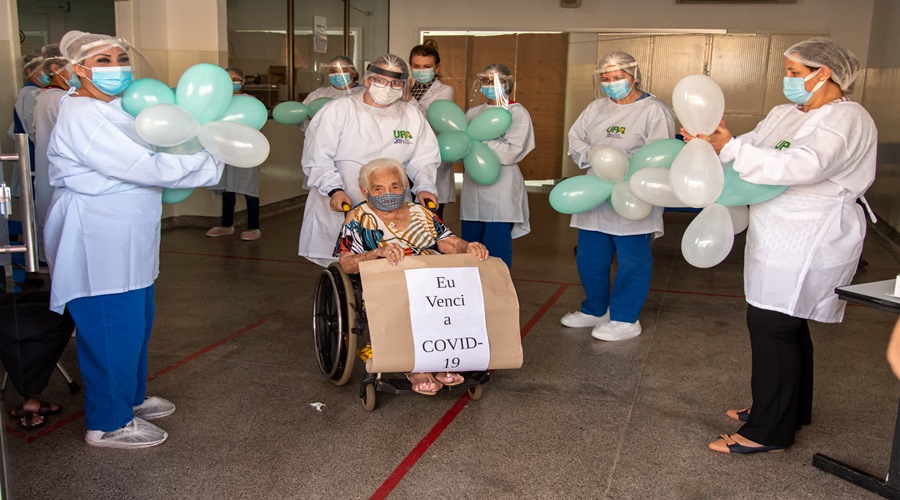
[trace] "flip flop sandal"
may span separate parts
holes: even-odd
[[[726,414],[729,418],[743,422],[748,422],[751,409],[749,408],[744,408],[739,410],[737,409],[730,409],[726,411]]]
[[[456,373],[446,372],[441,372],[434,377],[441,383],[445,386],[451,387],[459,385],[465,382],[465,377],[460,374]],[[450,375],[457,375],[461,378],[453,382],[448,382],[444,380],[450,379]],[[443,376],[440,375],[443,374]]]
[[[39,400],[39,409],[34,412],[26,412],[21,404],[17,406],[9,411],[10,416],[14,418],[21,418],[29,413],[33,413],[39,416],[46,416],[58,414],[62,411],[62,406],[58,404],[55,410],[52,408],[54,404],[43,400]]]
[[[418,384],[413,382],[410,378],[415,374],[411,373],[406,373],[405,375],[410,384],[412,391],[422,395],[433,396],[437,394],[437,393],[443,386],[440,382],[434,379],[430,374],[426,374],[428,380],[424,383],[435,383],[442,386],[435,390],[431,391],[417,390],[416,387]],[[418,383],[421,384],[423,383],[421,382]]]
[[[47,424],[47,417],[34,413],[26,412],[18,421],[18,427],[24,430],[29,431],[42,427]]]

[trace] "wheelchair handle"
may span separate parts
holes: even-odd
[[[343,202],[341,206],[342,211],[345,213],[349,212],[351,208],[350,204]]]

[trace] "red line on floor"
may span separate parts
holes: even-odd
[[[371,498],[375,500],[385,499],[396,487],[437,439],[459,414],[470,400],[468,393],[464,393],[457,401],[441,418],[428,433],[401,462],[390,475],[373,494]],[[562,284],[559,288],[542,306],[532,317],[521,330],[521,337],[524,338],[568,288],[569,284]]]
[[[148,377],[148,382],[185,364],[269,321],[272,318],[284,314],[284,311],[277,310],[269,315],[253,323],[242,328],[236,332],[221,339],[156,372]],[[79,411],[65,417],[58,421],[48,425],[35,433],[26,433],[16,427],[15,424],[6,424],[6,432],[18,438],[24,439],[27,443],[31,443],[72,422],[79,419],[84,416],[84,410]],[[15,422],[16,418],[10,421]]]

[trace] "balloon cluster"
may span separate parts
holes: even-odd
[[[162,82],[154,79],[144,78],[134,81],[123,93],[122,108],[134,118],[137,134],[160,151],[176,154],[193,154],[205,149],[216,158],[236,167],[249,168],[262,164],[269,155],[270,147],[266,138],[259,130],[265,125],[268,115],[267,108],[258,100],[248,95],[233,95],[231,78],[225,70],[215,65],[203,63],[189,68],[181,77],[174,91]],[[185,199],[191,194],[192,189],[163,189],[163,203],[176,203]]]
[[[489,107],[473,118],[472,122],[468,123],[465,114],[454,102],[446,100],[437,100],[430,105],[427,112],[428,121],[437,135],[442,161],[449,162],[463,160],[465,171],[476,183],[487,185],[495,183],[500,175],[500,162],[495,152],[488,147],[483,141],[495,139],[503,135],[509,128],[512,122],[512,117],[509,111],[502,107]]]
[[[273,109],[273,118],[277,123],[291,125],[296,125],[301,123],[308,118],[312,118],[319,109],[333,99],[326,97],[322,97],[314,100],[308,105],[295,101],[286,101],[279,104]]]
[[[720,263],[731,250],[735,235],[747,228],[749,218],[747,206],[769,200],[785,190],[786,186],[756,185],[740,179],[730,163],[723,166],[711,145],[704,140],[693,140],[686,144],[676,139],[665,139],[649,143],[639,149],[629,158],[622,152],[610,146],[598,146],[589,151],[588,160],[594,175],[577,176],[560,182],[550,193],[550,206],[562,213],[571,214],[593,209],[608,200],[618,215],[631,220],[639,220],[648,216],[654,207],[690,207],[702,209],[685,231],[681,246],[685,259],[694,267],[707,268]],[[694,137],[699,134],[710,135],[716,130],[724,113],[724,94],[714,80],[704,75],[690,75],[677,83],[673,92],[673,107],[685,130]]]

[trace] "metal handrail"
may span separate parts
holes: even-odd
[[[23,133],[15,134],[16,154],[0,154],[0,161],[9,162],[15,162],[13,175],[19,175],[20,195],[20,207],[22,214],[23,238],[23,245],[9,246],[0,247],[0,254],[15,253],[25,253],[25,267],[27,272],[36,272],[38,268],[37,237],[32,189],[32,176],[27,135]]]

